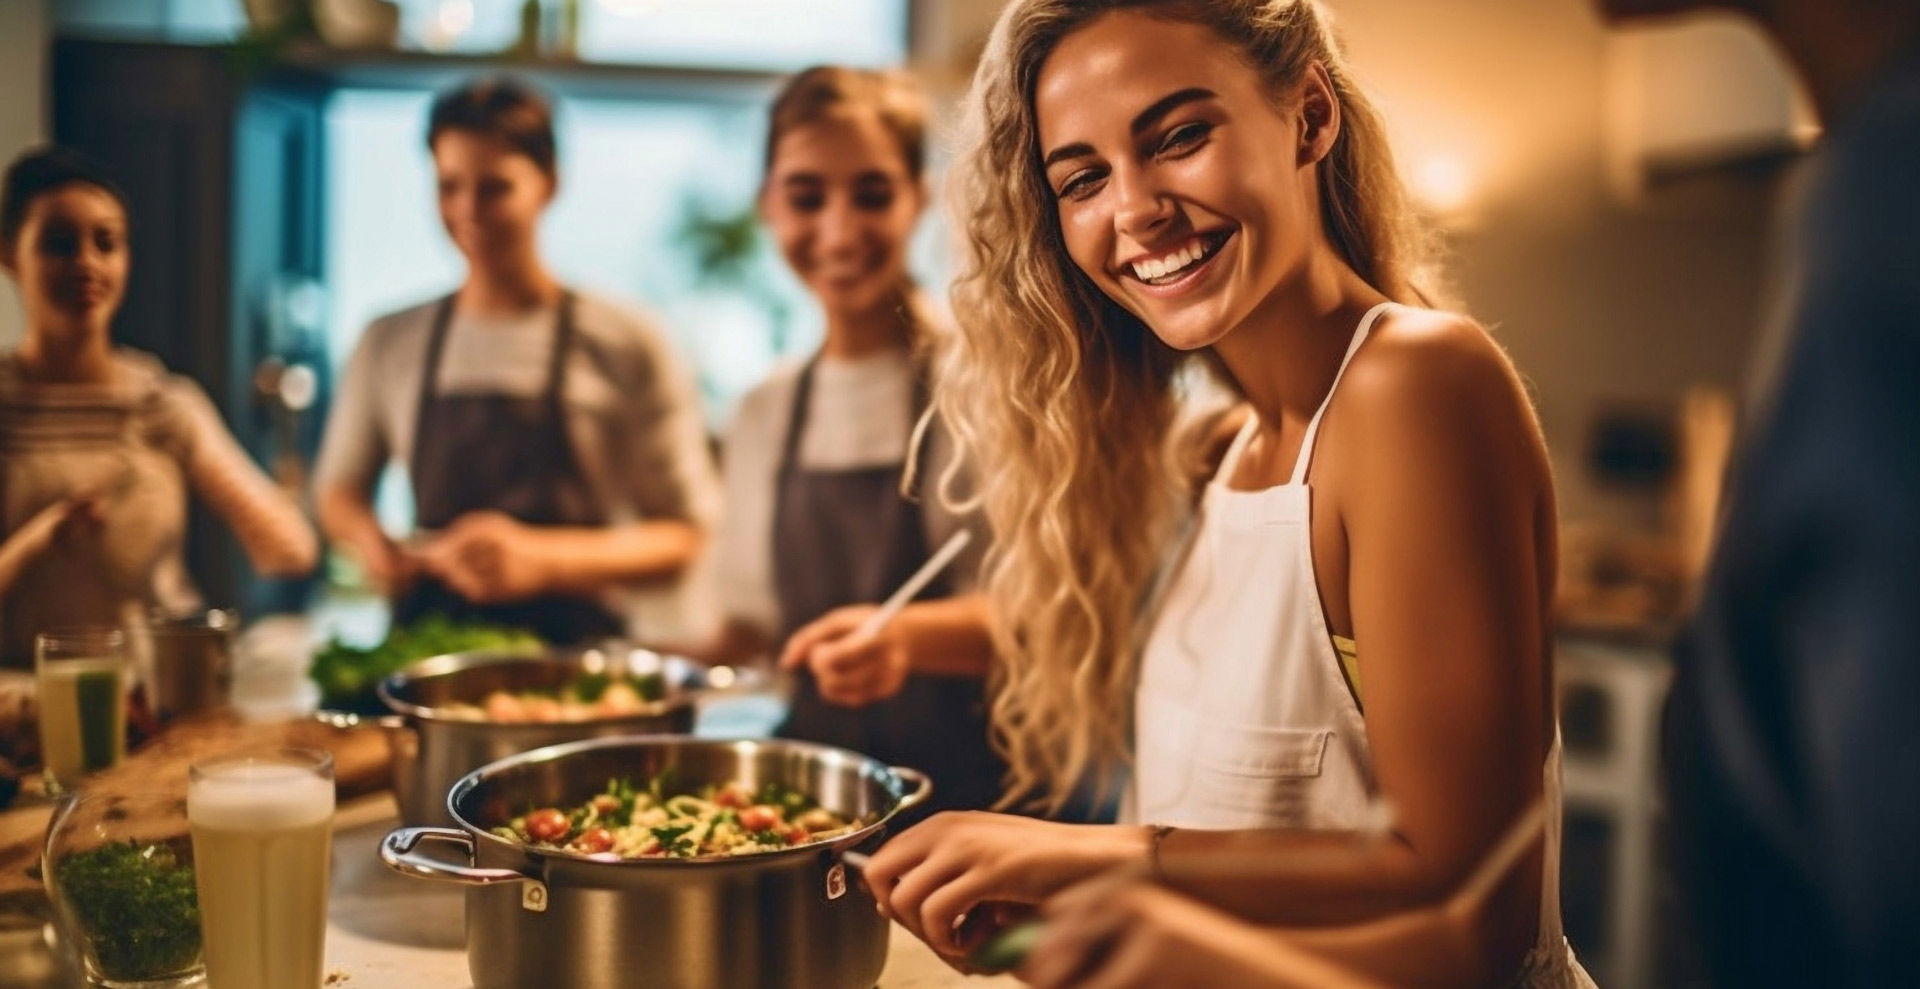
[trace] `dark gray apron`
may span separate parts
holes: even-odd
[[[453,311],[453,296],[443,299],[435,314],[425,360],[410,469],[419,529],[442,530],[467,512],[496,510],[529,525],[602,526],[609,522],[604,513],[589,508],[572,454],[563,405],[563,376],[575,333],[573,294],[566,292],[559,304],[551,362],[543,394],[533,397],[481,394],[443,396],[436,382]],[[405,624],[429,614],[527,629],[553,644],[572,645],[625,634],[624,623],[599,603],[579,596],[553,595],[500,604],[472,604],[440,581],[422,577],[395,605],[395,622]]]
[[[842,605],[881,602],[910,577],[929,555],[919,506],[901,495],[904,464],[844,470],[801,469],[797,455],[809,407],[817,357],[800,374],[779,462],[773,526],[773,572],[783,624],[781,642],[803,625]],[[789,715],[775,734],[844,747],[889,763],[923,770],[935,780],[932,809],[982,808],[998,799],[1004,766],[989,747],[983,685],[979,678],[910,675],[899,695],[863,708],[836,707],[823,700],[809,671],[798,676]],[[931,582],[918,598],[939,598],[952,594],[944,574]],[[925,404],[923,389],[915,388],[915,415]]]

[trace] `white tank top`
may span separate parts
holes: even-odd
[[[1311,490],[1306,481],[1319,425],[1345,371],[1380,316],[1395,305],[1384,302],[1364,314],[1327,396],[1311,419],[1288,484],[1255,491],[1234,490],[1227,485],[1258,424],[1251,419],[1235,440],[1203,496],[1188,548],[1163,591],[1143,652],[1135,705],[1134,777],[1121,813],[1124,820],[1206,829],[1275,828],[1358,830],[1370,827],[1376,787],[1364,720],[1325,623],[1314,571],[1310,522]],[[1560,763],[1557,737],[1545,767],[1548,820],[1539,940],[1520,983],[1530,987],[1590,985],[1565,946],[1559,909]]]

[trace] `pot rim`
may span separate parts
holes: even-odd
[[[485,666],[532,663],[585,666],[587,662],[584,652],[572,655],[504,650],[474,650],[443,654],[418,660],[381,679],[376,687],[376,695],[390,711],[408,718],[428,722],[505,729],[543,728],[559,726],[599,726],[632,723],[637,725],[694,705],[696,691],[668,681],[668,695],[660,701],[645,702],[640,710],[624,714],[554,722],[504,722],[448,715],[442,709],[403,700],[396,693],[409,683],[437,676],[445,676]],[[693,661],[680,657],[654,653],[664,665],[679,662],[694,667]]]
[[[851,750],[814,742],[764,737],[707,738],[678,734],[648,734],[597,738],[546,746],[498,760],[462,776],[448,792],[445,805],[450,817],[477,841],[484,841],[540,860],[553,859],[588,865],[621,868],[693,868],[736,867],[747,863],[788,859],[825,852],[844,852],[880,833],[903,809],[913,785],[901,775],[905,772],[928,779],[916,769],[893,766]],[[848,759],[865,770],[875,770],[898,785],[901,795],[878,819],[852,833],[806,844],[743,855],[679,858],[608,859],[562,849],[540,848],[501,837],[467,819],[457,807],[458,798],[492,777],[530,763],[552,761],[603,748],[645,748],[667,742],[718,747],[743,745],[769,746]]]

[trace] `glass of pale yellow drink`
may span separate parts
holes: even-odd
[[[127,637],[121,629],[109,627],[78,627],[46,630],[36,636],[36,671],[40,736],[47,792],[58,795],[88,773],[112,766],[124,756],[126,740],[126,695],[129,684],[129,659]]]
[[[207,979],[210,989],[316,989],[322,985],[332,816],[334,808],[333,763],[330,753],[314,750],[287,750],[213,760],[191,766],[186,810],[192,841]]]

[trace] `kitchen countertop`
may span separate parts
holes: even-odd
[[[327,963],[331,989],[386,989],[390,987],[466,987],[470,985],[464,950],[463,892],[460,888],[404,878],[385,869],[374,854],[380,838],[399,823],[390,796],[342,808],[334,839],[334,876],[330,893]],[[881,977],[880,989],[997,989],[1021,984],[1011,977],[966,977],[945,966],[923,943],[894,924],[888,963]]]
[[[342,803],[336,814],[326,947],[327,989],[464,989],[471,986],[464,949],[464,892],[458,887],[404,878],[385,869],[375,853],[381,838],[400,823],[392,794],[384,791]],[[947,967],[928,947],[896,924],[878,989],[1004,989],[1021,985],[1012,977],[966,977]],[[65,985],[36,925],[17,917],[0,924],[0,986],[9,989],[56,989]],[[696,734],[712,737],[752,737],[765,735],[784,711],[776,698],[749,693],[703,703]]]
[[[342,805],[336,819],[326,950],[327,989],[462,989],[471,985],[464,951],[464,906],[461,888],[405,878],[390,872],[379,862],[375,851],[381,838],[400,823],[391,794],[381,794]],[[1011,977],[966,977],[945,966],[926,946],[898,925],[893,926],[888,962],[878,989],[1007,989],[1021,984]],[[64,984],[36,926],[16,926],[0,930],[0,985],[16,989],[58,989]]]

